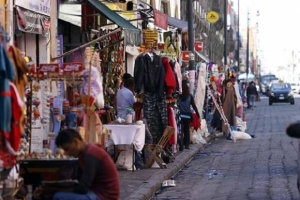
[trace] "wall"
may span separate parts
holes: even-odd
[[[39,49],[39,56],[37,59],[37,51],[36,34],[28,33],[22,33],[22,36],[17,38],[18,43],[17,44],[18,48],[22,51],[26,53],[26,55],[31,57],[34,63],[37,64],[37,62],[42,63],[49,63],[50,59],[50,46],[48,41],[49,39],[41,35],[39,35],[38,47]]]

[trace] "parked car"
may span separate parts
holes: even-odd
[[[273,103],[282,102],[291,103],[289,104],[293,105],[295,104],[295,100],[294,98],[292,89],[290,83],[282,82],[274,82],[270,85],[269,94],[269,105],[272,105]]]
[[[294,82],[292,84],[291,82],[291,87],[293,92],[297,94],[299,94],[300,92],[300,83]]]

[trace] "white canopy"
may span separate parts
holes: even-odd
[[[251,80],[255,79],[255,75],[251,73],[246,74],[248,73],[242,73],[244,74],[240,74],[238,77],[239,80],[247,80],[245,79]]]

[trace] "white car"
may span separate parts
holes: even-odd
[[[295,83],[291,83],[291,87],[293,92],[299,94],[300,92],[300,83],[294,82]]]

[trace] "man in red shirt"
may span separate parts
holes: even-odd
[[[78,157],[78,161],[79,167],[81,171],[81,176],[79,180],[78,184],[73,191],[69,192],[57,192],[52,199],[57,200],[64,200],[68,199],[77,200],[118,200],[120,196],[120,186],[118,174],[117,170],[113,161],[109,155],[102,149],[98,146],[93,144],[89,144],[84,141],[76,130],[70,129],[66,129],[59,132],[57,136],[55,141],[56,145],[64,150],[66,154],[74,157]]]

